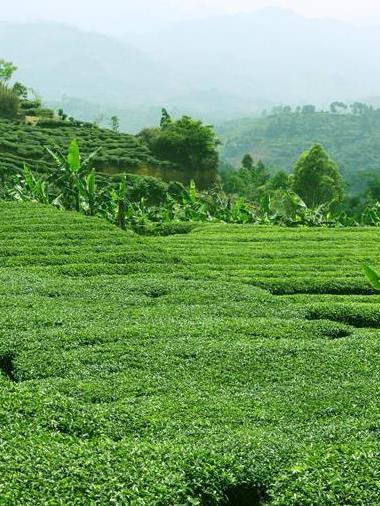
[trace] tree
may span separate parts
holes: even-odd
[[[268,182],[267,187],[268,191],[283,190],[288,190],[289,188],[289,174],[282,170],[279,170],[272,176]]]
[[[371,174],[368,182],[366,191],[367,197],[369,200],[380,202],[380,177],[376,174]]]
[[[177,120],[172,120],[164,108],[161,120],[160,128],[146,129],[140,132],[139,136],[148,146],[154,156],[160,160],[170,162],[176,173],[174,179],[178,179],[187,185],[193,179],[199,188],[208,187],[216,181],[219,158],[218,147],[220,143],[212,127],[188,116],[184,116]]]
[[[350,105],[350,107],[352,111],[353,114],[355,114],[359,115],[367,113],[369,111],[369,107],[367,104],[360,102],[354,102],[354,103]]]
[[[17,67],[10,62],[8,62],[2,59],[0,59],[0,83],[6,84],[10,81],[14,73],[17,69]]]
[[[13,120],[17,118],[19,110],[20,102],[18,97],[13,91],[3,84],[0,83],[0,117],[11,120]]]
[[[27,100],[28,96],[28,89],[22,83],[18,82],[16,82],[13,86],[12,91],[22,100]]]
[[[168,112],[166,108],[163,108],[160,122],[160,127],[163,128],[170,125],[171,123],[171,117]]]
[[[316,112],[316,107],[313,105],[304,105],[302,108],[302,113],[307,114],[311,114]]]
[[[91,153],[84,161],[81,156],[79,146],[76,140],[72,140],[69,146],[67,156],[62,155],[60,152],[53,152],[50,148],[46,148],[48,152],[56,163],[56,169],[50,176],[51,182],[60,192],[59,199],[65,209],[73,209],[79,212],[83,206],[83,200],[85,200],[85,206],[92,215],[94,211],[95,194],[97,190],[95,176],[95,172],[92,166],[92,160],[96,155],[98,150]]]
[[[230,170],[222,173],[223,183],[224,190],[228,193],[236,194],[244,197],[251,201],[258,201],[265,190],[269,178],[269,174],[264,164],[260,161],[255,165],[252,159],[249,154],[243,158],[242,167],[238,170]]]
[[[63,109],[61,107],[58,111],[58,115],[59,117],[62,121],[66,121],[66,120],[68,117],[68,115],[64,113]]]
[[[246,154],[243,158],[241,164],[243,168],[250,170],[252,169],[254,165],[254,161],[251,155],[250,154]]]
[[[330,111],[331,113],[336,114],[340,112],[344,112],[346,111],[348,107],[347,106],[344,102],[339,101],[335,101],[330,104]]]
[[[336,164],[330,159],[328,153],[318,144],[313,146],[310,150],[303,153],[295,166],[292,182],[293,191],[299,195],[308,207],[314,208],[324,203],[341,200],[343,196],[343,181]]]
[[[118,133],[120,129],[120,122],[118,116],[115,115],[111,117],[111,128],[114,132]]]

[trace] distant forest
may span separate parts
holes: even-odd
[[[255,160],[261,160],[273,169],[291,170],[298,158],[300,151],[308,149],[315,143],[322,144],[338,164],[342,173],[349,185],[352,192],[357,192],[362,190],[370,173],[380,174],[380,110],[359,102],[349,105],[339,102],[331,103],[329,111],[319,112],[312,106],[304,106],[292,111],[290,107],[279,107],[260,118],[248,118],[224,123],[217,128],[218,135],[223,139],[222,158],[232,165],[236,165],[246,153],[250,153]]]

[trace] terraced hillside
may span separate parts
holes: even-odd
[[[218,225],[201,226],[188,235],[144,239],[122,232],[103,221],[36,205],[1,203],[0,208],[0,460],[0,505],[64,504],[201,505],[380,505],[379,383],[380,375],[380,297],[370,291],[359,270],[363,259],[380,264],[378,229],[288,229]]]
[[[88,123],[48,121],[46,125],[33,126],[0,119],[0,174],[20,170],[26,163],[33,169],[40,172],[49,172],[54,166],[55,162],[47,151],[46,147],[54,149],[58,148],[65,152],[69,143],[73,139],[77,139],[83,155],[88,155],[95,150],[100,149],[93,161],[96,169],[116,172],[121,171],[134,171],[141,167],[157,167],[159,162],[153,158],[147,146],[131,135],[117,133],[107,129],[102,129]]]
[[[333,160],[337,162],[344,177],[350,184],[352,191],[364,191],[368,171],[379,174],[379,159],[380,137],[379,133],[380,117],[379,111],[370,111],[364,114],[333,114],[320,112],[308,114],[298,113],[286,113],[270,115],[262,118],[248,118],[227,122],[218,127],[217,132],[224,141],[222,157],[235,165],[239,164],[244,154],[251,153],[255,159],[261,159],[267,165],[288,171],[292,170],[301,153],[316,143],[322,144],[329,152]]]

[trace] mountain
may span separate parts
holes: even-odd
[[[374,57],[374,48],[380,47],[380,31],[377,24],[362,27],[327,19],[307,19],[287,10],[272,8],[244,14],[220,16],[174,23],[156,32],[145,32],[145,37],[137,37],[130,32],[124,40],[55,23],[0,23],[0,57],[15,62],[19,68],[16,78],[32,87],[50,103],[65,108],[70,115],[88,120],[103,117],[106,124],[112,114],[118,114],[123,129],[135,132],[143,127],[159,123],[160,108],[165,107],[174,115],[189,114],[214,123],[260,114],[263,109],[270,109],[277,104],[300,104],[311,103],[324,106],[332,100],[352,101],[380,95],[380,65]]]
[[[1,57],[15,62],[19,68],[16,78],[32,87],[48,100],[56,100],[64,96],[69,96],[90,101],[123,106],[133,106],[162,100],[168,94],[178,92],[176,80],[168,76],[163,68],[142,51],[124,42],[119,41],[108,36],[84,31],[68,26],[55,23],[31,23],[27,24],[9,23],[0,23],[0,39]]]
[[[161,107],[165,106],[174,114],[194,114],[210,121],[221,121],[227,118],[237,118],[247,113],[258,113],[265,104],[247,106],[243,98],[233,93],[222,93],[217,89],[196,82],[192,85],[173,68],[164,64],[161,58],[136,48],[133,44],[101,34],[83,31],[67,25],[47,22],[41,23],[4,23],[0,24],[0,58],[15,62],[19,68],[15,79],[23,82],[42,95],[49,105],[63,107],[68,114],[88,121],[104,117],[104,125],[114,113],[118,115],[123,129],[136,132],[146,126],[159,123]]]
[[[373,49],[380,46],[380,31],[378,26],[360,27],[343,22],[326,19],[308,19],[287,10],[272,8],[248,14],[221,16],[174,24],[154,37],[146,47],[154,57],[160,58],[167,67],[172,66],[191,86],[201,82],[204,87],[216,88],[222,93],[233,93],[246,100],[247,108],[253,100],[281,103],[323,103],[337,99],[355,99],[379,94],[380,65],[374,57]]]

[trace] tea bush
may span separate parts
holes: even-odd
[[[141,166],[159,167],[159,163],[151,154],[147,146],[132,135],[115,133],[111,130],[101,129],[89,123],[79,122],[64,122],[56,120],[41,120],[37,126],[33,126],[22,123],[0,119],[0,168],[1,172],[8,175],[19,170],[26,164],[34,171],[42,173],[50,173],[55,167],[55,162],[44,147],[49,147],[53,149],[58,148],[63,151],[67,151],[67,146],[72,139],[77,139],[84,158],[100,146],[101,148],[92,162],[97,170],[115,173],[135,170]]]
[[[380,376],[380,344],[375,309],[380,300],[363,278],[361,263],[380,264],[378,229],[288,229],[276,227],[199,224],[186,234],[146,237],[120,230],[100,218],[59,211],[51,207],[32,203],[2,202],[0,210],[0,504],[51,504],[216,505],[223,504],[324,505],[378,505],[379,489],[379,405],[377,395]],[[358,323],[359,311],[368,319]]]

